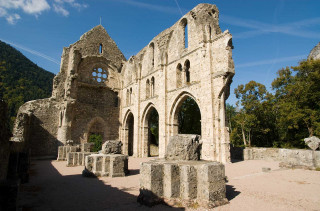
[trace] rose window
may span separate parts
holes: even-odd
[[[92,72],[92,79],[97,82],[100,83],[102,83],[106,81],[107,79],[107,71],[101,68],[94,68]]]

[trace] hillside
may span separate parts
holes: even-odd
[[[12,125],[18,110],[21,105],[26,102],[31,100],[45,98],[51,96],[52,88],[52,83],[54,74],[43,69],[39,67],[27,58],[20,52],[14,48],[4,42],[0,41],[0,97],[6,101],[8,105],[10,120],[11,125]]]

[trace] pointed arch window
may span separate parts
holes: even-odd
[[[99,46],[99,54],[102,54],[103,52],[103,47],[101,43]]]
[[[182,66],[180,63],[177,65],[176,72],[176,88],[180,88],[182,85]]]
[[[154,42],[150,43],[149,48],[150,48],[150,52],[151,64],[153,68],[154,66],[154,43],[152,43]]]
[[[184,65],[185,74],[186,82],[189,83],[190,83],[190,61],[188,60],[187,59]]]
[[[184,48],[188,48],[188,22],[186,18],[185,18],[183,19],[182,19],[180,23],[181,23],[182,28],[183,32],[184,44]]]
[[[147,100],[150,96],[150,83],[149,79],[147,79],[146,84],[146,98]]]
[[[153,76],[151,79],[151,97],[155,96],[154,95],[155,89],[155,79]]]

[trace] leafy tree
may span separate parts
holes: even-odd
[[[286,142],[286,146],[299,147],[304,146],[302,139],[308,136],[320,135],[320,60],[307,60],[301,62],[298,66],[290,68],[284,68],[278,71],[278,76],[272,83],[272,87],[275,91],[276,105],[276,109],[278,113],[278,117],[277,122],[281,132],[280,138],[282,142]]]
[[[102,148],[102,136],[99,134],[91,134],[89,137],[89,141],[90,143],[94,143],[94,145],[92,149],[93,152],[97,152],[101,150]]]
[[[8,107],[10,118],[11,129],[18,110],[23,103],[31,100],[49,97],[52,91],[52,83],[54,74],[47,71],[39,67],[28,59],[21,53],[15,49],[5,43],[0,41],[0,98],[4,99],[8,105]]]
[[[234,120],[236,124],[240,129],[235,130],[231,135],[232,138],[237,138],[241,137],[237,135],[241,130],[241,135],[243,145],[248,146],[254,145],[257,146],[264,146],[273,144],[270,138],[274,138],[271,134],[271,128],[274,128],[273,123],[272,106],[270,106],[272,99],[272,95],[268,93],[264,85],[251,80],[250,82],[245,85],[239,85],[235,90],[236,97],[238,98],[237,105],[241,104],[242,108],[234,117]]]

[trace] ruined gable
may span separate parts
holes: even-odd
[[[201,139],[203,143],[201,159],[214,160],[225,162],[230,161],[228,129],[225,124],[225,101],[229,95],[230,84],[234,73],[234,65],[232,57],[232,37],[229,31],[222,32],[219,26],[219,11],[215,5],[205,4],[199,4],[179,20],[171,27],[165,30],[151,40],[138,54],[133,56],[127,61],[115,43],[100,24],[81,36],[80,40],[63,50],[60,73],[54,78],[52,97],[43,101],[31,102],[28,111],[22,106],[21,113],[28,112],[38,118],[37,127],[49,132],[58,145],[64,144],[71,139],[75,144],[87,142],[90,134],[102,134],[104,141],[118,139],[123,142],[123,153],[139,157],[149,156],[153,151],[157,151],[160,157],[164,157],[169,138],[178,134],[178,113],[183,102],[188,98],[192,99],[198,105],[201,115]],[[149,119],[152,112],[158,113],[159,135],[158,146],[151,148]],[[29,137],[35,143],[47,142],[46,138],[39,139],[44,132],[39,129],[32,129],[33,137]],[[47,147],[44,151],[52,154],[52,147]],[[52,119],[50,123],[46,121]]]

